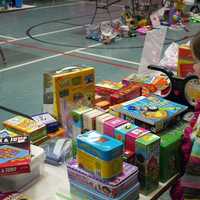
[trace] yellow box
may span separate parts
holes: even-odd
[[[105,161],[93,156],[92,155],[78,149],[77,154],[77,159],[79,166],[80,167],[90,172],[103,179],[110,179],[118,175],[122,172],[122,166],[123,164],[122,157],[119,157],[115,159],[109,161]]]
[[[62,109],[63,105],[65,110],[66,111],[68,116],[72,110],[81,106],[86,106],[90,107],[94,105],[95,95],[95,79],[94,68],[92,67],[86,67],[77,66],[73,67],[69,67],[63,70],[65,73],[59,73],[53,76],[54,99],[54,115],[59,119],[61,119],[61,112],[63,111]]]

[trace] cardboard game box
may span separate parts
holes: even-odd
[[[26,173],[30,172],[30,164],[31,160],[30,151],[30,141],[28,136],[24,136],[16,135],[16,134],[5,129],[1,131],[0,132],[0,176],[14,175],[17,174]]]
[[[16,116],[3,122],[4,127],[7,129],[20,135],[27,136],[29,136],[31,141],[34,143],[35,141],[39,140],[44,137],[47,137],[47,133],[45,125],[41,123],[39,123],[33,120],[20,116]]]
[[[149,133],[141,137],[136,140],[136,165],[139,169],[139,180],[141,188],[141,192],[145,194],[146,195],[148,194],[157,188],[159,183],[159,166],[160,146],[160,137],[156,135]]]
[[[180,120],[181,114],[182,114],[186,111],[188,107],[168,100],[156,95],[151,95],[147,97],[143,96],[137,98],[131,101],[121,104],[119,111],[124,119],[136,124],[137,125],[141,127],[145,128],[155,133],[156,133],[162,130],[168,126],[169,124],[174,122]]]

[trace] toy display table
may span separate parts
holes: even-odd
[[[25,190],[24,193],[29,196],[33,200],[39,200],[37,199],[46,200],[58,200],[67,199],[71,200],[69,190],[69,185],[67,175],[67,171],[65,166],[56,167],[46,164],[45,164],[43,177],[42,175],[39,180],[36,180],[37,182],[32,183],[32,186],[29,185],[29,189]],[[140,194],[140,196],[139,200],[151,200],[158,199],[159,196],[167,190],[168,190],[173,183],[178,179],[178,175],[175,175],[175,176],[165,183],[161,183],[159,184],[159,188],[147,196]]]

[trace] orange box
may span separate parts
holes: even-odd
[[[61,138],[65,136],[65,130],[63,128],[59,128],[59,130],[52,133],[49,133],[48,136],[49,139],[56,138],[58,137]]]

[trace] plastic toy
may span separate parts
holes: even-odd
[[[168,78],[170,82],[169,87],[162,91],[161,95],[166,98],[180,103],[183,104],[193,107],[195,106],[197,100],[200,99],[200,95],[199,86],[200,85],[198,77],[195,75],[190,75],[185,78],[178,77],[174,75],[174,73],[167,68],[159,66],[150,65],[148,68],[154,70],[162,72],[167,75]]]

